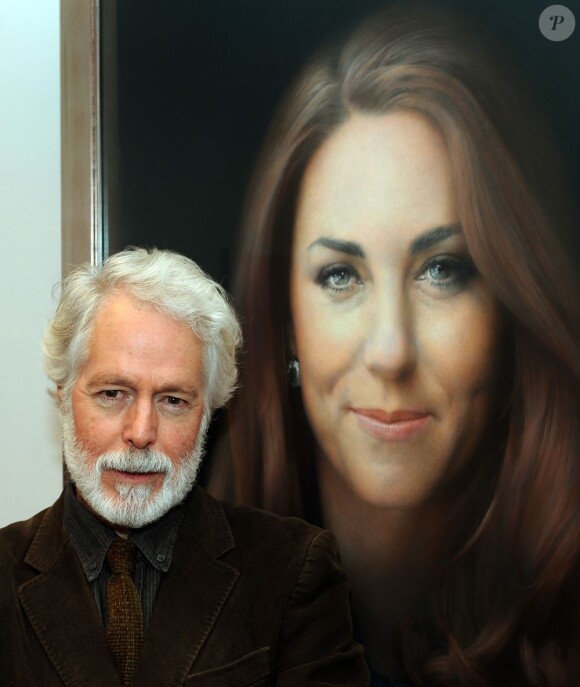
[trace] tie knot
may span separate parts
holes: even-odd
[[[135,563],[136,547],[131,541],[120,538],[116,538],[111,544],[107,552],[106,557],[112,573],[115,574],[124,574],[132,576],[134,572]]]

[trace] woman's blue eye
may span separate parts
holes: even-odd
[[[361,283],[361,279],[355,269],[348,265],[342,264],[335,264],[322,269],[316,279],[316,283],[332,292],[337,293],[344,292]]]
[[[448,256],[435,257],[427,263],[420,274],[418,280],[428,282],[435,287],[440,289],[453,288],[459,287],[467,283],[476,273],[475,268],[471,262],[467,260]]]

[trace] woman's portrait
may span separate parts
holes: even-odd
[[[176,249],[190,256],[231,292],[244,333],[238,390],[224,413],[212,423],[201,483],[213,496],[309,521],[334,533],[350,583],[354,635],[364,648],[374,687],[573,687],[580,684],[580,422],[579,224],[575,200],[580,190],[578,30],[561,42],[550,41],[537,24],[545,4],[436,0],[428,5],[386,0],[335,0],[327,2],[167,3],[162,14],[153,0],[104,1],[103,53],[118,56],[103,63],[105,171],[109,252],[134,244]],[[580,17],[576,0],[566,6]]]
[[[575,217],[566,197],[561,164],[537,104],[499,46],[468,20],[446,11],[403,3],[374,14],[321,49],[300,72],[281,103],[264,142],[245,207],[234,292],[245,332],[240,384],[216,445],[208,485],[212,493],[242,503],[304,518],[334,532],[351,585],[355,636],[364,646],[374,685],[516,686],[563,686],[577,684],[580,646],[578,578],[580,559],[580,328],[577,270],[570,256]]]

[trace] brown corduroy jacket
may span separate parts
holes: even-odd
[[[215,500],[196,486],[189,498],[186,514],[180,528],[170,569],[162,582],[136,673],[135,687],[235,687],[368,686],[369,681],[361,647],[353,643],[348,584],[339,564],[334,536],[296,519],[278,517],[255,509],[235,507]],[[120,685],[91,589],[63,526],[63,496],[52,507],[25,521],[0,529],[0,685],[11,687],[116,687]]]

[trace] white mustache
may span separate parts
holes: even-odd
[[[133,450],[109,452],[100,456],[96,462],[96,469],[99,474],[108,469],[121,471],[131,473],[161,473],[169,475],[173,473],[174,469],[170,460],[164,453],[151,449],[144,449],[142,450]]]

